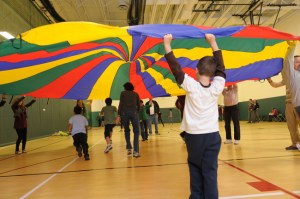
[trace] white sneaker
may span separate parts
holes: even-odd
[[[232,140],[227,140],[223,143],[226,144],[232,144]]]
[[[239,140],[235,140],[234,143],[236,145],[238,145],[239,144]]]
[[[21,151],[15,151],[15,154],[18,155],[22,153]]]
[[[297,143],[296,146],[298,149],[299,151],[300,149],[300,143]]]
[[[111,144],[109,145],[107,145],[104,151],[104,153],[107,153],[113,148]]]
[[[133,153],[133,157],[137,158],[141,156],[140,155],[139,153],[134,151]]]

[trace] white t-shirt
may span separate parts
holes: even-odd
[[[218,116],[218,107],[217,100],[218,102],[218,97],[222,92],[224,88],[225,84],[225,78],[218,76],[214,77],[214,79],[209,87],[204,87],[197,81],[186,74],[185,73],[183,84],[182,82],[181,86],[186,92],[186,97],[183,117],[181,125],[181,129],[185,131],[190,134],[204,134],[211,133],[219,131]]]
[[[149,108],[150,112],[150,115],[154,115],[155,114],[154,103],[152,103],[153,105]]]
[[[72,126],[72,130],[71,132],[72,136],[78,133],[86,133],[86,128],[84,127],[88,126],[88,122],[86,118],[80,114],[77,114],[73,116],[69,119],[69,124],[73,125]]]

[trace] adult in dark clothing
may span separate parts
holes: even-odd
[[[156,124],[155,125],[155,134],[159,135],[158,126],[158,114],[160,113],[160,109],[158,103],[154,100],[151,98],[149,98],[149,101],[144,105],[151,105],[151,107],[146,111],[149,117],[148,122],[148,124],[149,134],[152,135],[152,123]]]
[[[253,110],[254,114],[254,119],[255,117],[254,122],[259,122],[260,120],[259,113],[259,109],[260,107],[258,102],[256,102],[258,101],[254,99],[253,101],[255,105],[254,106]]]
[[[4,93],[2,96],[2,99],[0,103],[0,107],[4,106],[6,102],[6,95]]]
[[[13,102],[11,107],[14,113],[14,119],[15,117],[14,123],[14,127],[16,130],[18,137],[17,141],[16,142],[16,147],[15,154],[20,154],[21,152],[19,149],[19,146],[22,140],[22,152],[22,153],[26,153],[25,147],[26,149],[27,133],[27,116],[26,109],[32,105],[36,100],[35,98],[25,105],[24,106],[24,102],[25,96],[17,98],[13,101]]]
[[[234,144],[239,144],[240,138],[240,130],[239,117],[238,98],[238,88],[237,84],[233,84],[224,89],[222,93],[224,97],[224,119],[225,123],[226,139],[225,144],[230,144],[232,143],[231,130],[231,126],[230,124],[232,119],[234,126]]]
[[[138,115],[140,107],[140,100],[139,96],[136,92],[132,91],[134,90],[134,86],[129,82],[128,82],[123,85],[125,90],[121,92],[120,99],[120,101],[118,109],[118,114],[117,123],[120,123],[120,116],[121,118],[124,126],[125,136],[126,143],[127,155],[132,155],[132,146],[130,140],[130,132],[129,123],[131,122],[133,127],[134,139],[133,144],[134,142],[133,153],[133,157],[140,157],[139,148],[139,120]]]

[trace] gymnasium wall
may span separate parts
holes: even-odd
[[[75,104],[75,100],[60,100],[50,99],[47,105],[47,99],[38,99],[36,103],[32,107],[28,108],[28,138],[32,139],[49,135],[60,130],[67,130],[68,119],[73,113],[73,108]],[[6,31],[16,36],[21,33],[28,31],[32,28],[47,24],[49,23],[32,4],[30,0],[0,0],[0,31]],[[9,102],[11,96],[8,96],[8,101],[4,106],[0,108],[0,146],[15,143],[17,135],[13,127],[14,117]],[[26,102],[30,101],[30,97],[24,101]],[[0,38],[1,42],[4,38]]]
[[[47,99],[39,99],[33,106],[28,109],[28,135],[29,139],[41,137],[49,135],[59,130],[66,130],[69,117],[73,114],[74,100],[60,100],[50,99],[47,106]],[[15,36],[32,28],[46,24],[48,24],[48,22],[32,4],[29,0],[0,0],[0,23],[1,31],[7,31],[11,33]],[[268,113],[272,107],[277,107],[283,114],[284,110],[285,87],[274,89],[267,82],[249,81],[239,83],[239,95],[241,119],[246,121],[247,117],[247,104],[249,98],[256,99],[258,100],[261,106],[261,114],[264,115]],[[0,108],[0,146],[15,142],[16,134],[13,128],[13,115],[9,104],[7,103],[5,106]],[[177,97],[170,97],[166,98],[156,98],[161,108],[163,122],[168,122],[169,108],[173,108],[173,120],[179,122],[180,120],[180,114],[174,105]],[[294,26],[297,24],[300,17],[300,13],[298,13],[288,17],[284,21],[279,21],[276,25],[276,29],[296,35],[300,35],[300,26]],[[94,100],[91,107],[91,112],[88,113],[91,126],[98,126],[96,118],[99,112],[104,105],[104,102],[99,100]],[[281,74],[273,78],[274,81],[281,81]],[[298,45],[296,50],[296,54],[300,54],[300,49]],[[223,100],[221,96],[218,103],[223,105]],[[118,106],[118,101],[114,101],[113,105]],[[143,102],[147,102],[146,98]],[[42,111],[45,107],[46,111]]]
[[[28,139],[32,139],[47,136],[59,131],[67,131],[68,123],[69,118],[73,115],[73,109],[76,103],[76,100],[70,100],[48,99],[38,99],[32,106],[27,109],[27,113],[28,117],[27,119],[28,123]],[[0,108],[0,146],[15,143],[17,136],[15,129],[13,127],[14,121],[13,112],[9,103],[11,95],[10,97],[9,95],[8,100],[4,106]],[[31,101],[32,97],[27,97],[24,102],[27,103]]]

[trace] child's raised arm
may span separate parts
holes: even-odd
[[[172,50],[171,46],[171,42],[173,38],[172,39],[172,34],[166,34],[164,37],[164,46],[166,53],[167,54],[171,52]]]
[[[172,51],[171,44],[172,38],[172,34],[168,34],[164,36],[164,47],[166,52],[165,57],[173,74],[174,75],[176,80],[178,84],[182,84],[184,79],[184,73],[181,68],[179,63],[177,61]]]
[[[215,76],[220,76],[224,78],[225,80],[226,76],[225,72],[225,68],[224,64],[221,50],[219,50],[215,37],[213,34],[205,34],[205,38],[207,42],[208,42],[211,47],[211,48],[213,51],[213,55],[217,62],[217,66],[215,74]]]
[[[212,50],[214,51],[218,51],[219,50],[218,46],[216,42],[215,36],[212,34],[205,34],[205,38],[206,40],[210,45]]]

